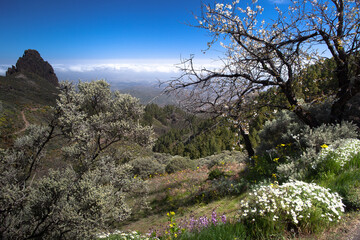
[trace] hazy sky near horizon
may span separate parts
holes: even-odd
[[[208,33],[204,30],[189,26],[186,24],[196,24],[193,14],[200,15],[202,3],[213,3],[214,0],[82,0],[0,0],[0,29],[2,33],[0,40],[0,74],[4,74],[8,66],[14,65],[26,49],[37,49],[42,57],[52,65],[61,80],[67,79],[74,80],[78,78],[108,78],[112,80],[125,80],[157,79],[168,78],[177,74],[175,64],[179,63],[181,58],[186,58],[193,54],[202,63],[210,64],[222,54],[219,46],[205,54],[201,52],[207,48],[207,42],[211,39]],[[259,0],[260,6],[273,8],[273,4],[286,5],[287,0]]]

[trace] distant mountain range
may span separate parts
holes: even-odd
[[[176,98],[163,94],[163,89],[156,84],[147,82],[110,82],[112,90],[115,90],[132,95],[134,97],[139,98],[141,103],[146,105],[147,104],[153,103],[157,104],[161,106],[170,105],[177,105]]]

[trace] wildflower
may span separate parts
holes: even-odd
[[[328,148],[328,145],[324,144],[320,146],[322,147],[320,148],[324,148],[322,149],[327,148]]]
[[[212,222],[215,226],[217,223],[217,216],[215,210],[213,210],[212,215]]]
[[[222,214],[221,219],[222,223],[224,223],[225,225],[226,221],[226,216],[224,212],[223,215]]]
[[[274,158],[273,161],[277,163],[278,163],[279,158]]]

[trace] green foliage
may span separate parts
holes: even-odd
[[[201,166],[206,165],[208,169],[210,169],[215,166],[223,166],[224,164],[233,163],[245,163],[248,158],[247,154],[243,152],[237,151],[230,151],[226,150],[218,154],[205,157],[201,158],[197,160],[198,164],[198,166]]]
[[[265,154],[259,156],[257,155],[253,156],[250,161],[252,163],[247,166],[247,170],[244,177],[251,183],[258,183],[262,181],[267,179],[271,179],[272,175],[276,173],[276,170],[278,158],[274,158],[269,154]]]
[[[335,59],[331,58],[323,61],[316,62],[315,64],[310,65],[300,73],[297,79],[297,82],[302,84],[297,86],[297,91],[299,95],[299,98],[302,98],[309,102],[320,99],[326,96],[332,95],[336,92],[338,87],[337,80],[333,69],[337,68],[336,67]]]
[[[13,147],[0,152],[0,204],[1,208],[0,215],[1,224],[0,229],[0,235],[2,239],[86,239],[93,238],[97,232],[107,228],[115,221],[122,221],[130,215],[130,208],[125,202],[130,193],[136,195],[138,200],[143,203],[146,195],[146,185],[137,178],[133,178],[131,165],[118,165],[108,151],[115,143],[130,141],[145,146],[151,145],[152,128],[143,126],[138,123],[143,110],[137,99],[111,91],[109,86],[104,80],[86,83],[80,82],[76,87],[67,82],[63,84],[56,107],[47,125],[39,126],[31,125],[25,135],[17,139]],[[36,178],[37,169],[42,159],[49,157],[46,151],[49,144],[58,140],[67,143],[62,148],[63,160],[71,164],[64,169],[50,170],[45,176]]]
[[[235,240],[250,239],[247,234],[246,232],[246,228],[242,223],[238,222],[234,223],[228,223],[224,224],[212,225],[206,228],[199,232],[185,232],[181,235],[179,239],[196,240],[214,239],[229,240]]]
[[[308,144],[313,147],[308,147],[299,157],[287,158],[286,161],[280,163],[277,167],[277,171],[282,179],[286,179],[290,178],[302,180],[307,179],[310,177],[315,178],[319,175],[325,174],[328,170],[332,172],[336,172],[336,170],[340,170],[344,165],[353,155],[358,153],[357,146],[358,139],[342,139],[334,140],[339,136],[332,134],[338,132],[341,137],[341,132],[337,131],[336,126],[333,126],[325,129],[332,131],[329,138],[330,146],[324,144],[319,147],[321,151],[316,148],[318,144],[314,145]],[[314,134],[315,136],[309,138],[317,140],[320,139],[319,143],[324,142],[323,135],[328,136],[330,135],[325,133],[328,131],[322,132],[323,128],[320,126],[320,131],[314,130],[313,133],[317,133],[320,132],[320,134]],[[338,128],[342,129],[344,127],[337,125]],[[357,133],[352,133],[348,135],[353,135]],[[344,130],[347,130],[346,125]]]
[[[331,144],[342,139],[351,138],[355,138],[359,135],[357,126],[349,122],[343,122],[336,124],[323,124],[318,127],[313,129],[307,128],[302,130],[299,136],[294,137],[299,141],[302,148],[314,148],[319,152],[321,145],[326,144]]]
[[[293,149],[295,151],[299,151],[300,153],[306,149],[314,148],[318,151],[323,143],[329,144],[337,140],[345,138],[356,138],[358,134],[357,126],[349,122],[344,122],[336,124],[323,124],[316,128],[312,129],[299,121],[295,114],[289,111],[281,111],[274,120],[266,122],[263,129],[259,134],[261,139],[261,142],[257,150],[257,154],[263,154],[268,150],[272,149],[281,144],[294,144]],[[321,105],[320,105],[310,109],[321,114]]]
[[[306,178],[307,181],[313,181],[318,182],[323,186],[327,187],[339,193],[344,199],[343,201],[348,209],[354,209],[360,207],[360,153],[360,141],[356,139],[345,139],[334,143],[328,147],[324,147],[317,157],[312,163],[311,167],[308,171]]]
[[[209,172],[208,176],[208,180],[211,180],[223,178],[226,176],[226,173],[220,170],[219,168],[217,168],[213,169],[213,170]]]
[[[208,119],[197,119],[197,121],[192,121],[191,126],[189,127],[179,129],[175,128],[172,129],[165,134],[159,137],[156,142],[153,149],[156,152],[170,153],[172,155],[180,155],[190,157],[191,159],[195,159],[208,156],[219,153],[225,150],[232,150],[237,142],[237,137],[234,129],[231,128],[229,123],[227,123],[220,119],[220,124],[214,120]]]
[[[196,165],[196,163],[192,160],[191,159],[179,156],[174,156],[176,157],[171,158],[170,162],[166,165],[165,170],[168,173],[172,173],[183,170],[188,169],[194,168]]]
[[[138,176],[144,179],[149,178],[147,177],[165,173],[165,167],[166,165],[160,163],[153,157],[148,156],[150,157],[140,157],[136,159],[129,162],[129,163],[133,168],[133,172],[135,176]]]
[[[286,143],[291,143],[295,142],[294,135],[298,135],[305,126],[295,115],[293,112],[283,110],[277,114],[275,120],[267,121],[262,129],[259,134],[261,142],[257,149],[257,154],[262,154],[271,149],[276,147],[278,145]]]

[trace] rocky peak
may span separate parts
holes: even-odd
[[[43,60],[38,51],[29,49],[30,50],[25,50],[23,56],[19,58],[16,64],[16,68],[15,66],[13,66],[7,70],[6,75],[7,76],[17,73],[26,73],[26,72],[35,74],[47,80],[53,84],[57,86],[59,85],[59,82],[57,77],[52,67],[48,62]]]

